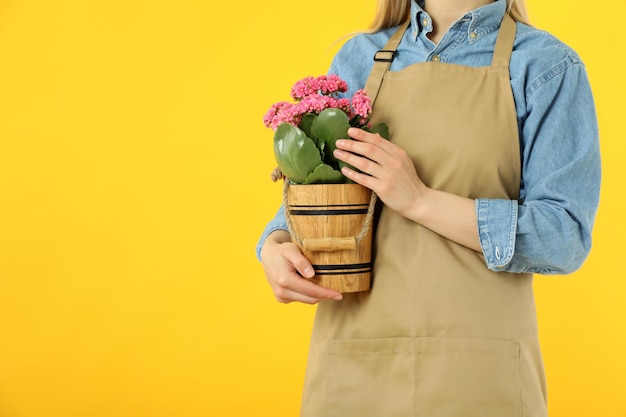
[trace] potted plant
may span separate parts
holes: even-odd
[[[265,126],[274,130],[274,153],[278,168],[273,175],[273,179],[284,178],[285,182],[284,202],[285,214],[292,240],[312,263],[316,273],[313,282],[343,292],[363,291],[369,289],[371,278],[371,255],[372,221],[376,197],[370,190],[347,179],[341,172],[341,167],[345,164],[334,157],[335,141],[348,138],[347,130],[351,127],[357,127],[376,133],[388,139],[390,134],[384,122],[371,127],[368,123],[372,110],[372,103],[365,90],[359,90],[350,98],[338,97],[340,93],[345,93],[348,89],[347,83],[336,75],[307,77],[296,82],[291,89],[292,102],[281,101],[273,104],[264,117]]]

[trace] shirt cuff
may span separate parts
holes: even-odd
[[[263,232],[257,244],[256,249],[256,255],[258,260],[261,261],[261,251],[266,240],[269,235],[275,231],[279,230],[283,230],[288,231],[288,228],[286,220],[284,216],[284,211],[282,206],[275,217],[268,223]]]
[[[503,271],[511,261],[514,254],[518,212],[518,202],[514,200],[484,199],[476,199],[476,211],[478,222],[478,228],[480,243],[483,253],[486,265],[490,270],[497,271]]]

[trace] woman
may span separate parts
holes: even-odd
[[[567,274],[579,268],[590,250],[592,226],[599,198],[600,166],[597,126],[593,100],[584,67],[576,53],[552,36],[527,25],[521,0],[382,0],[372,30],[349,40],[334,58],[330,71],[346,80],[352,92],[364,86],[375,101],[372,122],[385,121],[390,126],[391,142],[353,127],[348,133],[353,140],[338,141],[335,156],[363,172],[343,168],[345,176],[373,190],[384,204],[376,230],[373,287],[368,293],[343,294],[317,286],[306,279],[314,274],[310,264],[290,240],[282,210],[267,227],[256,249],[277,300],[319,303],[312,336],[302,407],[302,416],[481,416],[547,416],[546,389],[538,340],[531,274]]]

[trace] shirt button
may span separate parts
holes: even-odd
[[[470,39],[475,40],[477,37],[477,33],[475,30],[471,32],[470,35]]]
[[[427,18],[424,18],[421,23],[422,23],[423,28],[424,27],[428,27],[429,22]]]
[[[432,62],[440,62],[441,59],[439,55],[434,55],[431,59]]]

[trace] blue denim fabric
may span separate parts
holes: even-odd
[[[522,171],[519,201],[484,199],[475,200],[480,240],[487,268],[495,271],[530,272],[545,274],[567,274],[579,268],[588,255],[591,245],[591,232],[599,200],[601,170],[597,121],[592,93],[583,63],[573,50],[548,33],[517,22],[517,32],[510,64],[511,86],[515,102],[519,129]],[[390,70],[397,71],[411,64],[429,61],[437,54],[441,62],[477,67],[490,65],[498,29],[506,7],[505,0],[499,0],[470,12],[455,22],[437,45],[426,36],[432,29],[432,21],[419,2],[412,0],[411,23],[404,35]],[[336,55],[329,71],[345,79],[351,89],[344,95],[349,96],[364,86],[372,66],[374,53],[383,47],[396,29],[392,28],[373,34],[360,34],[350,39]],[[257,246],[258,258],[266,236],[278,229],[287,229],[282,208],[265,229]]]

